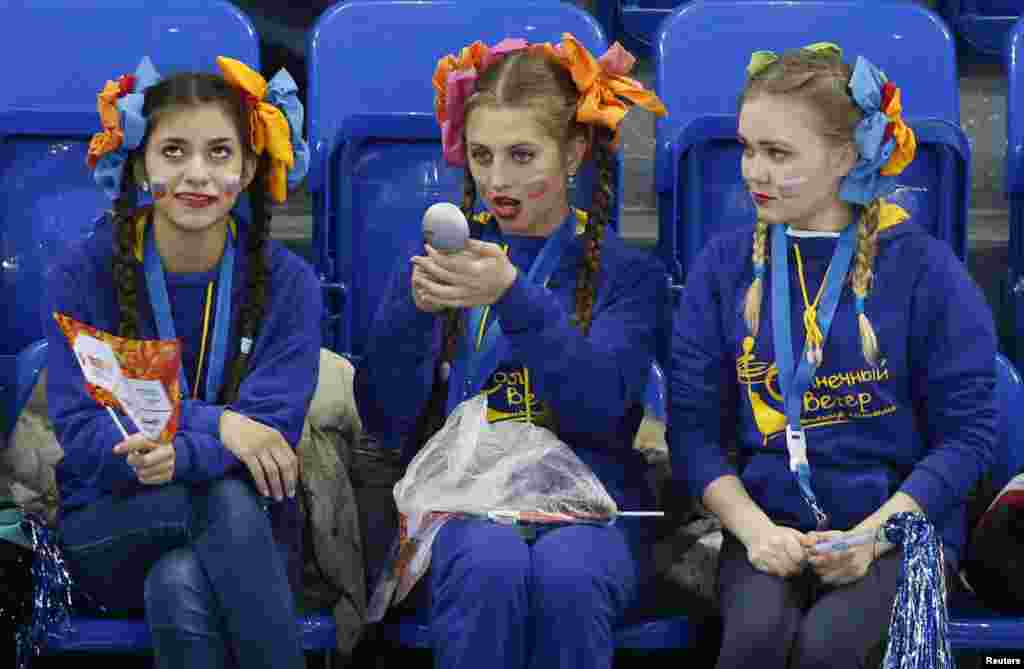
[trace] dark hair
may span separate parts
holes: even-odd
[[[169,77],[146,90],[143,113],[149,122],[146,135],[132,159],[141,159],[153,130],[158,124],[162,115],[185,108],[209,104],[218,104],[233,122],[246,153],[251,157],[249,111],[243,95],[219,76],[206,73],[181,73]],[[247,192],[252,211],[245,236],[247,241],[246,300],[240,309],[237,330],[241,338],[255,341],[264,313],[267,298],[268,270],[266,254],[270,216],[264,191],[267,162],[264,155],[260,160]],[[135,257],[137,206],[136,181],[130,160],[124,171],[121,193],[113,204],[113,221],[116,227],[113,269],[119,308],[119,332],[122,337],[135,338],[139,336],[137,290],[140,266]],[[236,398],[241,381],[247,372],[251,347],[245,347],[232,361],[218,402],[228,404]]]
[[[604,127],[581,124],[575,120],[579,93],[570,73],[539,50],[530,49],[506,56],[483,72],[478,78],[475,91],[466,102],[465,115],[467,121],[475,109],[482,107],[511,107],[531,112],[542,128],[565,150],[571,141],[581,136],[591,138],[590,153],[597,171],[590,209],[582,239],[584,248],[577,276],[575,298],[575,322],[586,336],[593,316],[603,239],[615,201],[613,132]],[[416,435],[417,443],[423,443],[443,425],[448,383],[440,369],[452,361],[464,329],[464,318],[461,310],[450,310],[446,313],[442,336],[442,347],[431,396],[421,416]],[[471,221],[477,197],[476,185],[468,166],[464,178],[462,210]]]

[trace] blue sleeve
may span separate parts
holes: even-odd
[[[723,297],[716,273],[725,261],[716,242],[706,246],[688,275],[673,321],[671,361],[668,377],[669,408],[666,438],[670,453],[671,468],[675,478],[685,484],[689,495],[700,499],[708,485],[722,476],[737,473],[727,460],[722,437],[722,424],[737,425],[727,417],[735,414],[735,406],[724,386],[733,377],[726,370],[725,331],[722,323]]]
[[[48,346],[47,394],[48,412],[58,441],[65,452],[60,466],[76,472],[89,486],[107,493],[128,491],[140,485],[134,470],[128,465],[125,457],[113,453],[113,447],[123,440],[123,436],[108,412],[89,396],[82,371],[68,341],[53,317],[55,311],[95,327],[101,327],[94,298],[90,300],[96,282],[91,279],[87,269],[81,268],[74,274],[58,267],[48,277],[46,307],[42,315]],[[119,419],[128,431],[133,431],[133,424],[126,414],[117,411]]]
[[[961,262],[939,242],[932,245],[935,252],[919,282],[912,319],[911,348],[913,393],[929,448],[927,455],[918,462],[900,488],[917,502],[933,523],[940,523],[950,511],[965,502],[973,486],[988,470],[992,462],[998,419],[994,388],[996,376],[995,359],[997,346],[992,315],[983,295]]]
[[[598,297],[589,334],[585,337],[571,321],[569,313],[549,289],[529,282],[522,272],[494,308],[509,344],[510,357],[528,366],[538,396],[550,405],[557,418],[559,432],[577,435],[592,435],[591,444],[608,444],[615,448],[632,448],[632,444],[613,443],[608,436],[616,433],[627,410],[642,401],[655,350],[655,341],[665,273],[659,261],[651,256],[636,254],[635,260],[618,268],[616,275],[605,275],[602,287],[606,293]]]
[[[253,350],[248,371],[241,384],[237,399],[227,407],[194,400],[183,401],[179,431],[175,438],[176,458],[175,479],[190,482],[214,480],[244,465],[224,445],[220,438],[220,418],[225,408],[277,430],[294,449],[301,438],[306,415],[317,383],[321,342],[322,296],[318,282],[309,265],[278,250],[280,260],[273,273],[268,305]]]
[[[440,350],[440,319],[436,316],[419,310],[413,301],[410,288],[412,267],[409,261],[414,252],[410,249],[400,260],[392,275],[389,290],[378,309],[367,338],[364,354],[357,364],[354,382],[355,401],[366,433],[376,435],[384,446],[398,450],[402,448],[415,431],[418,419],[430,395],[434,377],[434,369]]]

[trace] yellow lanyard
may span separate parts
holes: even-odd
[[[813,302],[810,302],[804,274],[801,254],[798,245],[794,243],[794,250],[798,272],[798,277],[805,307],[803,318],[806,335],[806,340],[809,354],[817,355],[819,359],[823,344],[823,336],[817,321],[817,309],[822,297],[827,278],[828,270],[820,285],[818,292]]]
[[[214,281],[210,281],[207,287],[204,311],[203,329],[200,352],[197,364],[195,378],[192,389],[193,399],[197,399],[199,391],[199,384],[205,358],[213,298]]]

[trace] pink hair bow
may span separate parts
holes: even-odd
[[[458,56],[449,55],[439,60],[433,79],[435,91],[435,112],[442,128],[442,148],[444,157],[451,166],[466,166],[466,153],[464,144],[465,102],[474,92],[479,74],[507,55],[528,48],[528,42],[523,39],[507,38],[490,48],[478,41],[463,49]]]

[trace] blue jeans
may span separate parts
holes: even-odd
[[[151,488],[127,497],[107,495],[87,506],[67,512],[61,519],[62,540],[68,565],[81,590],[115,614],[145,614],[153,639],[156,667],[201,669],[227,667],[300,669],[304,665],[293,593],[287,575],[283,552],[274,541],[269,517],[253,484],[240,478],[226,478],[200,485],[172,484]]]

